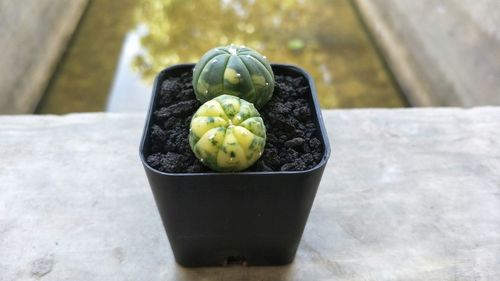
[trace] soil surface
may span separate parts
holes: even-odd
[[[266,127],[267,140],[263,155],[257,162],[245,171],[300,171],[309,169],[315,166],[320,162],[323,155],[323,145],[318,136],[319,130],[312,120],[311,115],[311,109],[307,100],[309,89],[307,81],[304,77],[292,77],[277,74],[275,78],[275,88],[272,99],[259,111]],[[192,73],[187,72],[179,77],[168,78],[162,83],[158,106],[160,107],[154,111],[154,124],[150,132],[151,142],[151,154],[147,158],[148,164],[160,171],[173,173],[194,172],[210,172],[211,170],[205,166],[195,157],[190,148],[188,140],[189,128],[192,116],[201,104],[196,99],[191,83]]]

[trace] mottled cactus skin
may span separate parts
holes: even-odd
[[[274,75],[270,65],[266,58],[254,50],[246,47],[231,45],[229,46],[217,47],[207,52],[195,66],[193,76],[193,85],[196,96],[199,101],[203,103],[213,98],[223,94],[227,94],[239,97],[254,104],[257,109],[261,108],[271,99],[274,88]]]
[[[241,171],[247,168],[253,164],[259,159],[263,152],[266,140],[266,129],[262,119],[253,104],[234,96],[228,95],[221,95],[203,104],[194,115],[191,121],[189,139],[190,146],[196,157],[204,164],[213,170],[224,172]]]

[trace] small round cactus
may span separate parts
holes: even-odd
[[[266,130],[262,119],[253,104],[234,96],[228,95],[221,95],[203,104],[196,112],[191,121],[189,139],[190,146],[196,157],[204,164],[213,170],[225,172],[234,171],[240,171],[246,169],[257,161],[263,153],[266,139]]]
[[[274,75],[270,65],[266,58],[254,50],[246,47],[240,47],[233,45],[215,48],[207,52],[195,66],[193,76],[193,85],[196,96],[199,101],[203,103],[213,98],[223,94],[227,94],[239,97],[254,104],[257,109],[261,108],[271,99],[274,89]]]

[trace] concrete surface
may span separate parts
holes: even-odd
[[[419,1],[407,0],[354,0],[362,14],[399,82],[412,104],[424,106],[461,106],[470,107],[480,105],[500,105],[500,1],[496,0],[455,0],[445,1],[423,0]]]
[[[241,267],[186,269],[175,264],[143,170],[138,157],[138,145],[144,119],[144,115],[110,114],[78,114],[63,116],[0,116],[0,280],[226,280],[500,280],[500,108],[476,108],[467,110],[457,109],[348,110],[324,111],[333,152],[322,181],[294,264],[282,267]]]
[[[56,66],[58,60],[62,54],[71,35],[75,29],[83,12],[88,0],[57,1],[49,0],[0,0],[0,46],[1,50],[0,69],[0,114],[29,113],[33,112]]]

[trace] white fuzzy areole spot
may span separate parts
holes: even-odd
[[[230,162],[234,161],[234,158],[231,157],[229,160]]]
[[[217,59],[213,59],[211,63],[213,64],[217,62]]]
[[[262,156],[262,152],[259,152],[259,156]]]
[[[267,82],[264,84],[267,86],[270,84]]]
[[[237,78],[238,77],[241,77],[241,74],[240,73],[236,73]]]
[[[237,53],[237,48],[234,47],[234,45],[232,45],[228,48],[228,52],[232,55],[236,55]]]
[[[211,142],[215,137],[215,134],[213,134],[209,136],[208,138]]]
[[[199,159],[201,160],[199,161],[204,162],[204,159],[202,158]]]
[[[208,88],[205,92],[205,94],[208,94]],[[214,106],[209,106],[212,107]]]

